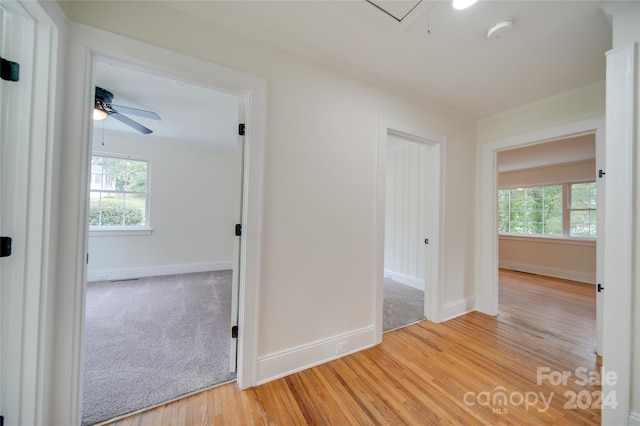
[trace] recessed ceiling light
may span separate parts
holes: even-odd
[[[511,29],[513,25],[511,18],[503,18],[490,26],[487,33],[487,38],[499,38]]]
[[[465,9],[471,6],[477,2],[477,0],[453,0],[452,3],[453,8],[460,10]]]

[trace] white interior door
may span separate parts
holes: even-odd
[[[602,288],[604,280],[604,267],[605,215],[605,190],[604,175],[600,175],[600,171],[604,172],[606,155],[604,133],[602,130],[598,130],[595,135],[596,143],[596,168],[597,202],[597,219],[596,262],[596,281],[597,285],[596,298],[596,350],[598,355],[602,355],[603,325],[603,308],[604,298]]]
[[[32,424],[35,413],[27,412],[33,399],[30,366],[25,351],[30,348],[28,320],[25,316],[25,300],[29,297],[26,280],[27,206],[29,159],[28,147],[30,138],[33,57],[35,46],[34,34],[35,22],[18,2],[0,1],[1,30],[0,35],[0,51],[2,58],[20,63],[20,81],[0,81],[0,235],[12,237],[13,247],[11,256],[0,259],[0,412],[9,424]]]
[[[239,292],[241,279],[240,275],[241,271],[242,227],[244,187],[244,155],[245,137],[239,131],[235,162],[240,165],[238,178],[235,182],[239,182],[236,192],[236,213],[235,211],[236,225],[241,227],[235,231],[237,236],[234,242],[232,266],[232,290],[231,313],[231,325],[232,329],[230,347],[230,372],[236,372],[237,366],[238,337],[239,327]],[[238,115],[238,123],[245,123],[245,99],[239,100]]]

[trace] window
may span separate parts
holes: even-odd
[[[109,227],[143,227],[148,226],[148,161],[125,158],[93,155],[91,164],[89,225],[94,229],[99,228],[105,229]]]
[[[570,223],[570,231],[569,235],[572,237],[577,237],[596,238],[596,183],[594,182],[587,183],[571,184],[569,193],[570,195],[569,205]]]
[[[588,238],[596,238],[596,183],[592,182],[512,189],[502,189],[498,191],[498,228],[500,233],[548,236]]]
[[[499,218],[499,231],[505,233],[511,233],[535,235],[549,235],[562,236],[562,185],[551,186],[513,189],[500,190],[498,194],[499,206],[498,210]]]

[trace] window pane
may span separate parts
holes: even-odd
[[[575,237],[592,238],[596,237],[596,210],[573,210],[570,214],[570,236]]]
[[[596,208],[596,185],[594,181],[590,183],[572,184],[571,187],[571,192],[570,196],[571,198],[570,209],[583,209]]]
[[[124,201],[124,194],[112,193],[107,194],[103,193],[101,205],[100,220],[100,226],[119,226],[123,225]]]
[[[134,194],[127,194],[125,199],[124,212],[124,225],[132,226],[139,225],[145,225],[146,197],[140,195]]]
[[[500,190],[498,194],[498,219],[500,232],[517,233],[533,235],[562,235],[562,185],[554,185],[556,186],[526,188],[506,190]]]
[[[90,216],[89,221],[91,226],[143,226],[147,224],[148,174],[148,162],[144,161],[109,157],[93,156],[91,164],[90,199]]]
[[[90,208],[89,221],[89,225],[96,226],[100,225],[100,213],[101,197],[101,193],[94,191],[90,191]]]

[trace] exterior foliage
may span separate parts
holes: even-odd
[[[142,226],[147,225],[146,213],[147,209],[148,187],[148,162],[123,158],[99,156],[93,156],[91,166],[90,197],[90,226]]]

